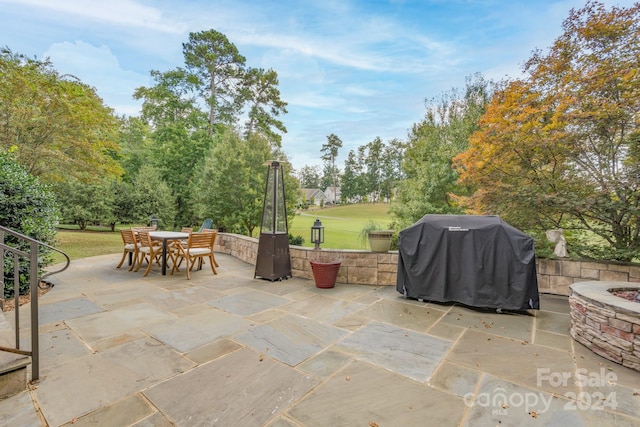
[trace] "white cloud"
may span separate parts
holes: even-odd
[[[410,33],[400,28],[390,29],[385,31],[375,28],[351,25],[346,27],[350,30],[335,34],[327,33],[312,35],[303,33],[291,34],[283,27],[279,33],[269,28],[265,33],[235,31],[231,30],[233,34],[230,38],[235,44],[275,49],[310,57],[344,67],[372,71],[417,72],[434,67],[435,61],[428,61],[429,58],[437,58],[441,63],[452,61],[453,47],[447,42],[434,40],[423,35]],[[385,55],[380,55],[381,44],[387,48]],[[389,23],[388,27],[394,26]]]
[[[354,95],[361,97],[368,97],[373,96],[379,93],[378,91],[362,85],[360,84],[350,84],[345,87],[345,91],[347,94]]]
[[[293,93],[287,96],[287,101],[290,106],[294,106],[310,108],[320,110],[325,109],[336,108],[337,104],[341,104],[343,101],[336,97],[322,95],[310,90],[306,92]]]
[[[89,1],[83,0],[0,0],[0,2],[17,4],[76,16],[120,26],[145,28],[168,33],[181,33],[186,29],[186,25],[166,18],[159,9],[143,5],[133,0],[93,0]]]

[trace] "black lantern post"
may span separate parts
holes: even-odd
[[[285,279],[292,276],[288,236],[288,228],[285,199],[283,169],[282,162],[270,160],[263,165],[268,166],[262,218],[254,278],[261,277],[272,281]]]
[[[324,227],[318,217],[311,228],[311,242],[315,244],[315,249],[320,249],[320,244],[324,242]]]
[[[154,214],[153,214],[150,219],[150,226],[157,230],[158,230],[159,226],[159,221],[158,217]]]

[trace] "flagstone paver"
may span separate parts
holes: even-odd
[[[203,310],[193,315],[182,317],[178,319],[170,319],[166,321],[145,327],[144,330],[152,336],[172,347],[180,352],[187,352],[211,342],[234,334],[249,327],[250,322],[240,317],[215,308],[212,308],[207,310]]]
[[[41,325],[85,316],[105,311],[104,309],[93,302],[85,298],[80,298],[44,305],[40,309],[39,321]]]
[[[537,330],[535,335],[534,344],[537,344],[552,347],[557,349],[562,350],[570,351],[572,347],[572,340],[570,336],[566,334],[558,334],[541,330]]]
[[[368,323],[331,348],[355,355],[358,359],[363,360],[421,382],[427,381],[435,368],[439,365],[452,343],[446,340],[376,321]]]
[[[443,391],[465,398],[470,394],[474,393],[483,372],[460,365],[446,361],[438,367],[437,371],[429,380],[429,384],[434,387]]]
[[[533,344],[520,340],[497,336],[488,332],[483,332],[469,329],[465,331],[451,351],[447,355],[447,360],[503,378],[507,380],[552,392],[561,393],[578,391],[572,381],[557,384],[553,381],[544,380],[545,376],[555,373],[568,373],[573,372],[575,365],[571,353]]]
[[[291,366],[295,366],[310,357],[320,352],[325,348],[343,337],[347,332],[342,329],[319,323],[303,317],[291,315],[284,315],[267,324],[257,326],[235,336],[234,339],[241,343]]]
[[[128,305],[138,304],[145,301],[148,298],[152,298],[160,293],[158,287],[152,284],[146,282],[138,283],[133,283],[129,281],[115,285],[114,287],[105,286],[93,286],[86,292],[86,296],[99,305],[108,309],[116,309]]]
[[[640,373],[599,357],[572,339],[568,333],[569,305],[566,297],[541,294],[541,311],[506,313],[404,299],[392,286],[337,285],[330,289],[315,288],[313,281],[296,278],[273,282],[254,278],[254,267],[228,255],[218,254],[218,276],[208,270],[194,271],[190,281],[183,271],[164,276],[154,267],[148,276],[116,268],[120,253],[71,262],[71,268],[50,278],[55,287],[40,299],[40,381],[29,390],[0,401],[0,425],[33,426],[60,426],[109,425],[143,427],[190,427],[200,425],[287,427],[338,426],[497,426],[640,426]],[[10,329],[12,322],[0,315],[0,325]],[[29,330],[20,331],[23,342],[28,342]],[[601,404],[608,404],[602,411],[588,406]],[[22,313],[28,318],[28,306]]]
[[[306,317],[322,323],[332,324],[337,321],[365,307],[365,305],[359,303],[346,301],[332,297],[319,295],[315,295],[308,298],[289,304],[281,309],[293,314]]]
[[[268,293],[256,290],[247,289],[247,291],[242,293],[226,296],[215,300],[209,301],[210,305],[240,316],[248,316],[276,307],[282,306],[291,302],[291,300]]]
[[[104,424],[104,420],[109,420],[109,424],[115,426],[126,426],[142,420],[156,413],[156,411],[141,395],[137,394],[126,398],[110,406],[105,407],[77,420],[73,420],[70,424],[74,427],[86,427]]]
[[[442,320],[443,323],[459,326],[469,329],[473,329],[501,336],[515,338],[520,340],[531,341],[533,328],[534,316],[509,312],[503,313],[497,317],[495,310],[484,310],[455,306],[448,311]]]
[[[423,332],[441,319],[447,311],[423,304],[417,305],[396,298],[396,300],[383,299],[376,302],[358,312],[357,315],[363,317],[389,323],[401,327]]]
[[[298,365],[298,368],[303,371],[310,373],[320,378],[327,378],[346,365],[352,360],[352,357],[344,353],[330,350],[326,350]]]
[[[41,427],[41,422],[36,411],[30,395],[28,391],[25,391],[6,399],[0,400],[0,425],[7,426]]]
[[[58,366],[41,380],[35,392],[40,408],[50,425],[58,426],[116,402],[126,396],[131,395],[157,382],[165,380],[195,365],[164,346],[160,342],[150,339],[144,339],[131,342],[95,355],[88,355]]]
[[[615,384],[619,384],[630,388],[637,389],[638,393],[638,400],[640,400],[640,377],[636,371],[630,369],[603,358],[594,353],[587,348],[573,341],[573,353],[576,364],[578,370],[585,375],[594,375],[598,378],[605,378],[600,381],[596,381],[597,385],[603,382],[607,383],[611,382]],[[590,385],[587,381],[586,386]]]
[[[57,366],[70,360],[88,355],[92,352],[69,328],[64,328],[40,334],[40,351],[42,363],[41,364],[41,373],[45,375]]]
[[[89,343],[112,336],[123,334],[125,332],[137,329],[149,324],[175,319],[174,317],[150,304],[146,303],[141,303],[94,314],[80,318],[74,318],[66,321],[66,324],[71,328],[85,341]]]
[[[476,396],[467,402],[471,409],[464,425],[471,427],[482,425],[506,425],[532,427],[547,426],[584,426],[612,427],[637,425],[632,419],[623,415],[611,413],[605,410],[596,410],[586,405],[580,410],[578,404],[562,394],[551,395],[532,388],[522,386],[490,375],[486,375],[480,386]]]
[[[148,399],[166,415],[169,420],[177,425],[188,426],[211,425],[250,427],[264,425],[317,385],[317,380],[249,349],[241,349],[163,383],[157,385],[144,392]]]
[[[301,425],[310,427],[374,425],[385,426],[419,426],[423,425],[444,426],[458,426],[465,408],[461,399],[419,383],[408,378],[364,362],[355,361],[324,382],[308,396],[288,411],[288,415]]]
[[[569,314],[542,311],[536,315],[536,329],[552,333],[568,335],[570,327],[570,318]]]

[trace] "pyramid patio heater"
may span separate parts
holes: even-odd
[[[288,228],[285,198],[283,170],[282,162],[270,160],[263,164],[268,167],[259,241],[254,278],[259,277],[272,281],[286,279],[292,276],[291,263],[288,236]]]

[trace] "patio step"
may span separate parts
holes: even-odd
[[[31,362],[31,358],[27,356],[4,351],[0,351],[0,400],[23,391],[27,389],[27,368]],[[6,347],[13,347],[15,337],[15,333],[12,327],[6,320],[3,312],[0,310],[0,345]]]

